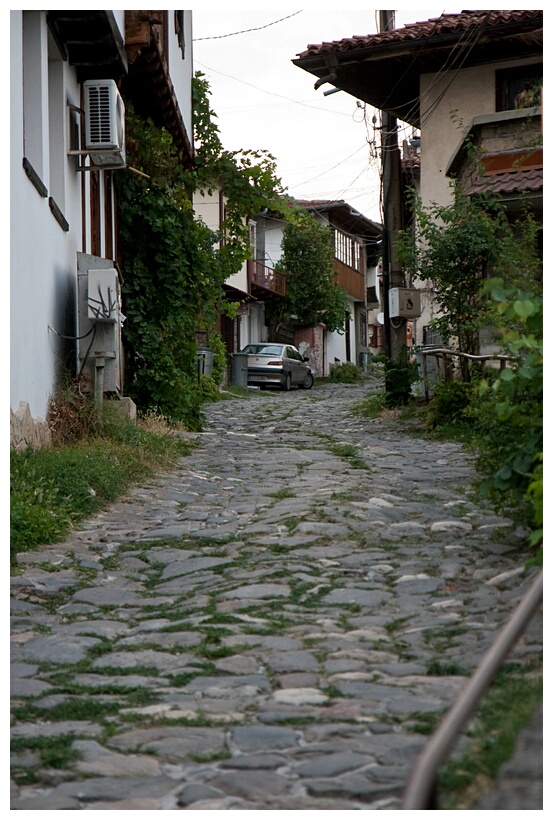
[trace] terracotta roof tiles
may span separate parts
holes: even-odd
[[[486,176],[482,181],[475,184],[471,187],[469,193],[473,194],[488,191],[494,194],[503,196],[525,192],[532,193],[537,193],[543,190],[543,169],[539,168],[540,169],[518,170]]]
[[[499,27],[510,23],[529,21],[543,16],[543,10],[498,11],[480,11],[464,11],[458,14],[445,14],[427,21],[407,24],[402,28],[375,34],[345,38],[341,40],[324,42],[318,45],[312,44],[307,46],[307,49],[297,55],[300,58],[331,52],[345,52],[388,44],[405,43],[451,34],[459,34],[478,27],[484,23],[490,28]]]

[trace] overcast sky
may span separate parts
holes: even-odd
[[[230,150],[243,148],[268,150],[276,159],[278,174],[290,195],[302,199],[343,199],[370,219],[381,222],[378,170],[380,166],[378,132],[374,131],[373,110],[358,106],[355,98],[343,92],[323,96],[329,85],[314,91],[315,77],[290,62],[309,45],[378,32],[378,10],[349,10],[315,7],[305,10],[260,8],[241,10],[222,9],[208,3],[193,9],[193,52],[195,69],[205,73],[211,88],[211,105],[215,112],[224,147]],[[396,27],[412,22],[427,20],[442,13],[443,9],[415,10],[396,11]],[[408,138],[412,130],[409,126],[399,138]]]

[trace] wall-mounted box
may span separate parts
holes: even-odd
[[[411,319],[421,317],[421,305],[420,290],[411,288],[391,288],[389,292],[389,312],[390,318],[402,318]]]
[[[93,269],[88,271],[88,317],[97,321],[116,322],[118,319],[120,303],[120,291],[118,274],[115,268]]]
[[[101,357],[105,360],[104,375],[104,393],[122,393],[122,358],[121,327],[122,321],[119,278],[111,260],[78,252],[78,315],[77,370],[80,377],[80,387],[84,392],[94,389],[96,360]],[[98,302],[107,306],[100,311],[105,314],[102,321],[97,314]]]

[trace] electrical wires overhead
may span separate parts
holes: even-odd
[[[192,42],[196,42],[209,40],[222,39],[239,35],[252,32],[263,30],[296,16],[302,12],[298,11],[285,17],[262,26],[254,27],[221,35],[199,38],[194,38]]]

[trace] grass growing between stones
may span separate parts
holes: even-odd
[[[44,783],[46,779],[43,771],[37,771],[41,769],[63,770],[69,768],[72,763],[81,758],[80,754],[72,747],[75,735],[58,735],[54,737],[13,738],[11,742],[11,754],[15,755],[36,752],[40,758],[40,764],[36,766],[13,766],[12,771],[12,776],[15,782],[21,785],[29,785],[37,782]]]
[[[123,700],[107,702],[98,699],[96,692],[94,697],[69,697],[64,701],[48,709],[40,708],[30,705],[12,708],[12,713],[18,720],[39,722],[45,719],[49,721],[101,721],[105,716],[117,714],[119,710],[127,705]],[[116,696],[122,697],[119,691]]]
[[[509,760],[514,750],[519,732],[525,727],[538,707],[543,697],[542,678],[528,678],[519,671],[506,668],[497,677],[486,697],[465,737],[464,751],[461,756],[452,759],[444,766],[439,779],[441,809],[467,809],[485,791],[490,787],[502,764]]]
[[[287,487],[285,487],[276,491],[272,493],[268,493],[267,495],[278,500],[282,500],[290,498],[293,498],[297,495],[294,491]]]
[[[427,676],[465,676],[470,675],[470,672],[454,662],[446,662],[438,660],[433,660],[427,665],[426,672]]]

